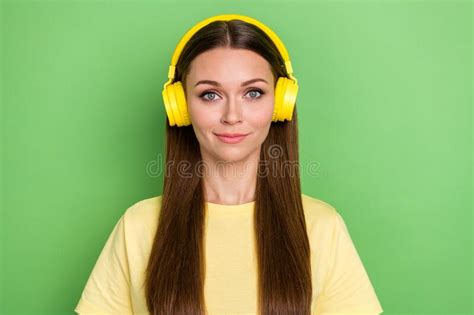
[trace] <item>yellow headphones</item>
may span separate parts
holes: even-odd
[[[271,29],[260,22],[250,17],[236,14],[225,14],[211,17],[204,20],[198,23],[189,30],[182,38],[174,51],[168,73],[168,80],[164,85],[162,94],[166,111],[169,121],[170,126],[178,125],[178,127],[191,125],[189,114],[182,82],[178,81],[173,83],[177,61],[187,41],[201,28],[214,21],[221,20],[225,21],[237,19],[256,25],[268,35],[274,43],[284,60],[285,67],[288,77],[279,77],[275,89],[275,103],[272,121],[278,121],[291,120],[298,90],[297,79],[292,75],[293,71],[287,50],[280,39]]]

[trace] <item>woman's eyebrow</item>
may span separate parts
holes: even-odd
[[[208,84],[216,86],[221,87],[221,85],[219,82],[211,80],[200,80],[193,86],[195,87],[200,84]],[[264,82],[268,84],[269,83],[265,80],[261,78],[256,78],[243,82],[241,85],[242,87],[258,81]]]

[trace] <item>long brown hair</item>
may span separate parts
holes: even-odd
[[[295,106],[292,121],[272,122],[268,135],[262,145],[260,156],[259,172],[256,183],[254,217],[255,244],[258,266],[258,311],[260,315],[281,314],[292,314],[305,315],[310,314],[312,299],[310,249],[302,203],[299,170],[297,115]],[[179,127],[170,127],[166,117],[166,166],[159,221],[146,271],[145,290],[148,310],[152,314],[206,314],[204,294],[205,267],[204,244],[205,203],[202,176],[183,176],[181,168],[186,168],[186,173],[197,174],[197,167],[201,160],[199,143],[191,126]],[[191,62],[196,56],[208,50],[219,47],[226,47],[251,50],[259,54],[270,63],[275,79],[286,74],[283,60],[272,40],[264,32],[254,25],[240,20],[213,21],[201,29],[187,42],[178,61],[175,81],[180,80],[184,86]]]

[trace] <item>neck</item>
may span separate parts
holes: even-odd
[[[203,162],[206,170],[203,175],[203,180],[205,196],[206,201],[219,204],[232,205],[247,203],[255,200],[255,195],[256,183],[259,159],[260,152],[256,151],[243,160],[235,161],[218,161],[210,157],[203,154]]]

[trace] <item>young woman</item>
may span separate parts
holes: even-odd
[[[286,49],[275,33],[263,24],[249,17],[235,14],[214,16],[199,23],[186,33],[176,48],[163,93],[167,116],[167,140],[164,188],[162,195],[140,201],[127,209],[113,230],[91,274],[75,311],[80,314],[94,313],[103,314],[307,314],[342,313],[378,314],[383,311],[341,216],[331,205],[301,192],[298,159],[297,117],[295,104],[298,87]]]

